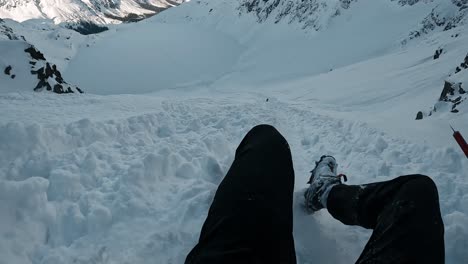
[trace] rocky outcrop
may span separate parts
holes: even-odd
[[[0,39],[5,38],[9,40],[21,40],[26,41],[24,37],[25,36],[20,36],[15,33],[12,28],[6,25],[4,20],[0,18]]]
[[[339,15],[342,9],[348,9],[353,2],[358,0],[340,0],[338,5],[329,2],[325,0],[291,0],[287,1],[283,0],[240,0],[240,5],[238,9],[241,14],[244,13],[253,14],[257,17],[257,21],[260,23],[264,22],[268,19],[272,19],[274,23],[278,23],[281,21],[287,21],[287,23],[291,23],[296,22],[302,24],[304,29],[305,28],[311,27],[319,31],[323,27],[322,21],[324,13],[332,13],[335,15]]]
[[[6,75],[10,75],[11,74],[12,66],[10,65],[6,67],[4,71],[4,72]]]
[[[440,102],[446,102],[451,104],[451,110],[449,110],[453,113],[457,113],[460,111],[456,108],[463,102],[466,101],[467,97],[467,93],[462,87],[462,83],[455,83],[445,82],[445,84],[443,90],[439,99]],[[435,106],[434,109],[436,110]]]
[[[66,28],[74,30],[79,33],[83,35],[88,35],[100,33],[108,30],[109,28],[105,26],[101,26],[87,21],[81,21],[77,23],[67,23],[65,26]]]
[[[240,0],[239,14],[252,14],[256,17],[258,22],[262,23],[269,19],[275,23],[284,22],[291,23],[296,22],[303,25],[303,28],[313,28],[316,30],[320,30],[327,24],[329,19],[341,14],[344,10],[349,9],[353,3],[360,0],[341,0],[337,1],[317,0]],[[439,5],[431,11],[421,23],[421,27],[415,30],[410,33],[409,39],[415,38],[439,28],[446,30],[456,27],[462,23],[467,15],[468,5],[466,0],[452,0],[450,2]],[[418,4],[423,4],[435,1],[433,0],[387,0],[402,6],[412,6]]]
[[[417,113],[416,120],[420,120],[423,119],[423,113],[420,111]]]
[[[441,112],[445,112],[458,113],[459,111],[459,107],[462,103],[466,103],[468,100],[468,94],[464,87],[462,83],[456,83],[445,81],[443,89],[437,103],[426,113],[420,111],[417,113],[416,120],[419,120],[437,113]]]
[[[417,113],[416,120],[419,120],[432,115],[443,112],[459,113],[461,111],[467,111],[468,107],[468,89],[466,86],[468,79],[468,53],[462,60],[460,64],[456,66],[454,73],[449,75],[448,80],[445,81],[442,91],[437,101],[433,107],[432,106],[428,112],[420,111]],[[444,51],[439,48],[433,58],[436,59],[436,55],[440,55]]]
[[[440,49],[436,50],[434,55],[433,58],[434,60],[439,59],[440,55],[442,54],[443,50],[441,47]]]
[[[32,59],[36,60],[41,60],[45,61],[46,60],[43,54],[44,53],[42,53],[32,46],[24,50],[27,54],[28,52]]]
[[[434,8],[421,22],[420,27],[414,31],[410,32],[409,37],[402,41],[402,44],[406,44],[410,40],[421,36],[433,31],[437,29],[445,31],[455,28],[463,24],[465,24],[468,19],[468,0],[451,0],[451,2],[444,5],[439,5]],[[408,0],[409,1],[398,1],[404,5],[405,4],[411,5],[421,1],[416,0],[412,1]]]
[[[17,74],[12,74],[13,67],[10,65],[8,65],[4,70],[4,74],[8,76],[12,79],[15,79],[16,75]]]
[[[390,0],[393,1],[398,1],[398,3],[402,6],[408,5],[411,6],[420,2],[423,2],[420,0]],[[428,2],[433,0],[425,0],[425,2]]]
[[[467,54],[464,59],[463,62],[461,62],[459,66],[457,66],[455,70],[455,74],[456,74],[465,69],[468,69],[468,54]]]
[[[43,54],[33,46],[31,46],[24,50],[24,51],[29,54],[30,60],[31,69],[30,73],[36,76],[38,80],[37,85],[32,89],[35,91],[40,91],[45,90],[53,92],[58,94],[69,93],[84,93],[81,89],[64,81],[61,73],[57,68],[56,64],[51,64],[47,62]]]

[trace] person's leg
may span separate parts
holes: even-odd
[[[186,258],[186,264],[205,263],[296,263],[293,234],[292,204],[293,200],[294,174],[291,156],[288,144],[281,134],[274,128],[268,125],[261,125],[253,128],[245,137],[236,151],[235,159],[223,181],[219,186],[202,229],[199,241]]]
[[[328,195],[327,204],[327,209],[333,217],[348,225],[356,225],[373,230],[373,234],[356,263],[440,263],[444,263],[444,227],[440,212],[438,192],[435,184],[429,177],[421,175],[408,175],[384,182],[361,185],[348,185],[340,184],[333,187]]]

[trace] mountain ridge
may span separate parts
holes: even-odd
[[[52,19],[55,23],[88,21],[98,24],[118,23],[124,21],[131,21],[140,20],[152,15],[156,14],[166,9],[183,3],[186,0],[92,0],[88,1],[78,0],[65,0],[61,1],[53,0],[0,0],[0,18],[9,18],[21,22],[30,19],[35,19],[39,18],[46,19]]]

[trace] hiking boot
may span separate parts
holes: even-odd
[[[312,213],[326,207],[328,195],[332,188],[333,187],[339,184],[342,184],[341,180],[341,176],[346,176],[342,175],[337,175],[337,164],[335,158],[331,156],[324,155],[320,159],[316,164],[315,168],[311,172],[311,176],[309,180],[308,184],[310,184],[309,188],[304,192],[306,210]]]

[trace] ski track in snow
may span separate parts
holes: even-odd
[[[420,173],[430,175],[438,184],[446,232],[447,263],[461,263],[468,258],[466,242],[468,219],[468,185],[463,172],[468,171],[468,162],[453,148],[433,148],[390,137],[362,123],[338,119],[314,113],[309,106],[282,101],[272,98],[267,102],[262,98],[244,100],[203,98],[179,100],[148,96],[135,96],[135,101],[142,105],[154,105],[143,111],[123,107],[109,120],[110,112],[86,113],[87,118],[65,122],[34,122],[34,114],[29,122],[17,122],[6,119],[0,123],[0,206],[1,220],[0,233],[4,238],[0,242],[5,259],[20,263],[182,263],[187,253],[196,242],[211,201],[217,187],[233,160],[235,148],[249,129],[258,124],[265,123],[275,126],[290,143],[296,175],[296,193],[299,198],[314,163],[322,154],[334,154],[339,163],[339,171],[348,174],[351,185],[377,180],[386,180],[402,174]],[[296,199],[295,206],[295,234],[298,263],[347,263],[355,262],[371,232],[361,228],[344,226],[324,211],[312,216],[304,215]],[[64,97],[61,101],[72,109],[74,105],[83,107],[83,101],[94,101],[101,104],[117,102],[129,98],[116,96],[111,99],[89,95]],[[14,105],[16,101],[38,100],[37,96],[21,97],[14,95],[2,95],[1,100],[7,100]],[[49,96],[41,97],[38,109],[45,112],[57,111],[57,106],[46,104]],[[68,115],[65,111],[56,113],[57,120]]]

